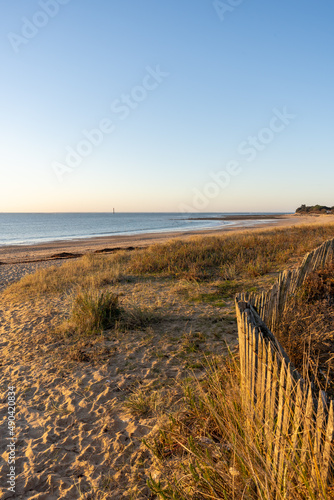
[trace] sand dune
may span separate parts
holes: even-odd
[[[71,299],[67,294],[51,295],[26,302],[11,302],[4,294],[0,294],[1,403],[0,408],[1,441],[0,472],[3,479],[8,473],[8,437],[6,396],[8,385],[14,385],[17,399],[16,458],[16,489],[14,497],[3,481],[0,488],[1,498],[40,499],[131,499],[142,500],[151,498],[146,483],[149,474],[159,474],[154,458],[142,441],[155,432],[160,419],[177,406],[181,393],[180,382],[192,369],[199,376],[205,373],[202,364],[208,356],[223,356],[227,351],[226,345],[236,346],[236,330],[232,301],[218,307],[202,302],[193,302],[183,299],[183,287],[196,294],[197,283],[165,281],[158,277],[139,280],[134,278],[113,285],[112,290],[120,296],[121,305],[125,308],[138,307],[152,309],[157,321],[144,328],[129,328],[126,332],[115,329],[100,336],[73,342],[71,338],[62,338],[55,333],[58,325],[68,317]],[[38,268],[53,265],[61,265],[64,261],[59,259],[51,262],[0,265],[0,290]],[[330,218],[298,218],[299,224],[331,222]],[[87,251],[103,249],[106,242],[95,245],[86,241]],[[213,285],[203,283],[200,290],[209,294],[215,291]],[[36,250],[40,257],[46,250],[33,248],[29,258],[36,258]],[[21,254],[7,249],[8,260],[18,258]],[[138,409],[137,402],[146,404],[146,410]],[[147,244],[147,240],[137,240],[138,245]],[[55,248],[50,246],[49,252],[55,253]],[[291,225],[291,220],[286,219],[284,223]]]

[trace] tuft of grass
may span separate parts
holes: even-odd
[[[194,333],[191,331],[187,331],[189,332],[184,332],[182,336],[182,340],[180,346],[180,352],[184,354],[197,353],[200,351],[203,346],[203,342],[205,341],[205,336],[199,332]]]
[[[162,411],[166,411],[166,406],[168,407],[173,404],[173,394],[162,388],[158,389],[154,389],[151,387],[147,387],[139,386],[133,390],[132,394],[124,401],[123,406],[132,416],[146,418],[160,415]]]
[[[113,327],[122,312],[118,304],[118,296],[109,292],[100,292],[93,290],[88,290],[86,291],[80,291],[76,296],[74,300],[69,323],[72,329],[76,332],[82,335],[91,335],[100,333],[105,329]]]
[[[235,280],[238,276],[238,272],[237,265],[234,263],[225,263],[227,264],[223,264],[221,268],[221,275],[222,279],[227,280]]]
[[[123,404],[123,405],[133,416],[142,417],[146,417],[150,415],[155,410],[156,395],[156,391],[150,392],[146,391],[140,387],[133,391],[133,392]]]
[[[73,297],[71,310],[68,318],[58,325],[52,333],[59,338],[66,344],[66,352],[62,355],[71,361],[88,362],[106,362],[112,351],[105,344],[105,340],[109,338],[111,333],[116,337],[132,330],[146,329],[152,323],[160,321],[160,316],[151,309],[144,309],[129,305],[125,307],[119,305],[119,296],[109,291],[99,291],[92,288],[81,290]]]

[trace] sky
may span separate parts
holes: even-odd
[[[1,111],[0,130],[0,212],[108,212],[115,208],[119,212],[293,212],[301,203],[334,205],[333,130],[334,114],[333,1],[326,0],[140,0],[0,0],[0,55],[1,59],[0,100]]]

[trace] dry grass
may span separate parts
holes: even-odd
[[[165,412],[167,407],[173,404],[173,398],[167,390],[162,388],[156,389],[149,386],[145,386],[139,385],[138,387],[134,388],[131,394],[124,402],[122,406],[126,409],[129,414],[135,417],[141,417],[145,418],[153,416],[160,417]]]
[[[98,290],[107,286],[117,283],[126,278],[123,273],[124,264],[128,258],[127,252],[119,252],[110,256],[88,254],[76,260],[70,260],[59,267],[55,266],[47,269],[41,269],[34,273],[27,275],[18,282],[11,285],[3,292],[6,297],[15,303],[23,300],[39,298],[49,294],[71,293],[77,289],[94,289]]]
[[[79,334],[81,336],[90,335],[98,333],[102,333],[103,330],[114,326],[121,313],[121,310],[118,304],[118,296],[109,292],[100,292],[93,290],[83,290],[77,294],[74,300],[69,323],[69,327]]]
[[[122,250],[111,255],[99,255],[89,254],[79,259],[67,262],[60,267],[39,270],[34,274],[25,276],[21,281],[10,286],[4,292],[6,298],[16,302],[52,294],[73,292],[77,287],[99,289],[121,282],[133,280],[140,276],[161,274],[165,277],[181,279],[191,282],[219,280],[227,286],[237,280],[254,279],[279,270],[292,259],[295,260],[334,235],[334,225],[329,224],[321,226],[304,226],[258,232],[246,232],[238,234],[226,234],[221,236],[197,237],[187,241],[176,240],[128,253]]]
[[[253,418],[249,418],[249,413],[242,407],[239,378],[240,374],[237,361],[233,356],[228,361],[219,366],[212,364],[207,371],[206,379],[189,381],[184,387],[184,401],[182,410],[170,417],[151,440],[147,440],[146,444],[157,457],[159,473],[150,478],[149,485],[152,491],[161,499],[180,500],[231,499],[240,500],[321,500],[334,499],[334,490],[324,484],[319,473],[311,481],[311,471],[317,469],[314,457],[308,457],[302,464],[298,459],[289,436],[283,436],[281,444],[281,451],[285,456],[285,472],[281,481],[277,481],[276,472],[267,458],[267,451],[275,435],[264,431],[262,423]]]
[[[329,266],[324,269],[311,273],[295,296],[289,298],[276,333],[286,350],[291,360],[305,379],[309,379],[317,384],[323,390],[327,391],[332,398],[334,398],[334,278],[334,266]]]
[[[301,256],[334,235],[334,225],[325,225],[316,227],[312,226],[296,227],[258,232],[246,232],[240,234],[194,238],[188,241],[173,240],[165,244],[155,245],[132,254],[129,260],[127,268],[129,272],[140,274],[161,273],[191,280],[211,279],[218,276],[224,279],[232,280],[238,278],[254,278],[277,270],[277,268],[291,259]]]

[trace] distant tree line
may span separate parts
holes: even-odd
[[[332,207],[325,206],[317,204],[318,205],[311,206],[307,206],[304,204],[298,208],[296,209],[296,213],[315,213],[320,214],[333,213],[334,215],[334,206]]]

